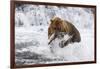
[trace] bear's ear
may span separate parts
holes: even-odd
[[[53,21],[57,19],[59,17],[53,16],[50,21],[52,22]]]
[[[53,21],[51,18],[50,20],[51,24]]]

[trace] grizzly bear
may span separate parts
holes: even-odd
[[[75,26],[72,23],[66,20],[62,20],[61,18],[58,17],[53,17],[50,21],[51,22],[49,28],[48,28],[48,39],[50,39],[50,40],[48,44],[50,44],[52,41],[55,40],[55,38],[57,38],[58,34],[61,32],[64,32],[67,33],[69,36],[73,36],[69,39],[67,41],[63,41],[61,42],[61,48],[62,48],[68,45],[69,43],[80,42],[81,40],[80,34],[77,28],[77,30]],[[53,37],[51,38],[51,36]],[[53,36],[52,35],[53,35]]]

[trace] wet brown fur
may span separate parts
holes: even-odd
[[[48,39],[50,39],[51,35],[55,33],[56,35],[56,32],[66,32],[67,34],[72,36],[73,37],[69,40],[70,44],[72,42],[80,42],[81,40],[80,33],[79,32],[73,24],[67,21],[60,19],[62,18],[57,17],[53,17],[51,20],[50,27],[49,25],[48,32]],[[54,36],[52,40],[53,40],[57,37]]]

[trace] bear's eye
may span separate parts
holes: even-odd
[[[54,27],[55,30],[58,28]]]

